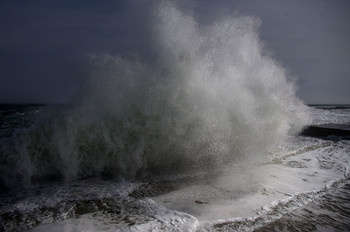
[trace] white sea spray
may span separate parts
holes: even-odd
[[[16,142],[12,148],[4,152],[7,158],[9,153],[22,158],[5,163],[14,167],[1,174],[4,183],[13,183],[12,178],[28,185],[33,180],[62,177],[67,181],[90,177],[121,175],[128,178],[166,175],[176,175],[219,170],[230,167],[239,162],[261,159],[269,149],[284,140],[288,133],[297,133],[308,121],[307,108],[295,95],[295,85],[289,81],[285,69],[266,53],[258,35],[259,20],[252,17],[240,17],[226,18],[211,25],[199,25],[191,15],[182,12],[169,2],[160,2],[155,11],[152,23],[155,57],[151,62],[143,62],[106,54],[93,56],[89,76],[80,104],[68,110],[59,109],[51,112],[51,115],[23,133],[13,137]]]

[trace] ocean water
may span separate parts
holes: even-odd
[[[350,164],[350,141],[346,138],[332,136],[321,139],[296,135],[290,137],[268,154],[264,160],[249,165],[250,171],[235,167],[238,171],[227,169],[219,173],[194,174],[190,175],[178,174],[137,178],[128,178],[121,176],[100,176],[81,178],[68,182],[61,178],[49,176],[41,180],[33,178],[31,186],[17,186],[10,188],[3,182],[0,197],[0,211],[1,231],[181,231],[350,231],[350,190],[349,170]],[[12,130],[4,126],[1,140],[2,176],[6,175],[8,163],[4,163],[4,150],[13,137],[33,129],[37,119],[43,120],[41,114],[48,110],[62,110],[62,106],[13,106],[1,106],[3,125],[13,125]],[[350,115],[349,109],[323,109],[309,108],[314,116],[313,125],[320,122],[337,123]],[[13,122],[26,121],[25,125]],[[341,120],[338,115],[344,116]]]
[[[81,98],[73,105],[1,105],[0,110],[1,115],[0,140],[0,231],[273,231],[288,230],[309,231],[320,230],[328,231],[349,230],[349,193],[350,143],[347,137],[312,138],[298,135],[305,126],[331,123],[345,125],[350,124],[350,112],[348,107],[325,107],[321,109],[304,105],[295,95],[296,88],[287,71],[266,51],[258,33],[260,21],[252,17],[244,16],[223,19],[211,25],[200,25],[191,14],[182,12],[170,3],[163,1],[154,8],[151,32],[154,39],[152,61],[101,54],[92,57],[87,80]]]

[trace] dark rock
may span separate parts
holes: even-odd
[[[329,136],[338,136],[345,137],[342,139],[349,139],[350,137],[350,125],[346,124],[323,124],[321,125],[311,125],[305,128],[304,129],[301,133],[302,136],[307,136],[312,137],[323,138]]]

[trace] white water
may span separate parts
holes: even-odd
[[[35,124],[31,129],[15,136],[15,144],[9,148],[6,155],[15,154],[18,158],[7,163],[12,166],[2,178],[5,185],[23,185],[30,186],[32,181],[48,178],[63,178],[67,182],[83,178],[105,176],[123,176],[127,178],[173,175],[194,175],[212,170],[213,172],[234,166],[240,162],[255,162],[264,158],[266,153],[284,140],[288,134],[296,133],[304,126],[308,119],[306,108],[295,95],[295,85],[289,81],[285,70],[265,52],[258,35],[259,20],[251,17],[226,18],[211,25],[199,25],[192,16],[182,12],[169,2],[161,2],[156,8],[153,20],[154,61],[146,63],[108,55],[99,55],[93,58],[90,73],[90,77],[79,105],[69,110],[60,109],[52,112],[50,116]]]
[[[208,179],[189,179],[167,182],[161,182],[158,186],[152,187],[152,183],[132,182],[118,180],[110,181],[94,180],[74,182],[67,186],[55,185],[2,197],[1,216],[12,214],[19,218],[14,217],[11,225],[15,228],[27,228],[31,223],[35,224],[39,221],[40,225],[30,231],[62,231],[62,227],[67,231],[197,231],[251,231],[276,220],[317,200],[326,194],[331,194],[349,181],[350,147],[349,141],[326,141],[308,138],[296,137],[288,149],[270,157],[271,162],[263,164],[252,166],[249,173],[258,173],[264,176],[255,188],[246,185],[252,181],[246,181],[250,177],[244,176],[244,184],[236,180],[243,176],[224,176]],[[169,188],[163,193],[158,189],[170,184],[176,188]],[[300,142],[305,144],[303,151],[292,144]],[[147,196],[139,198],[135,192],[139,191]],[[157,193],[153,197],[148,187],[152,188]]]
[[[100,179],[94,179],[73,182],[68,185],[63,185],[56,183],[22,191],[2,194],[0,212],[2,224],[6,230],[24,230],[32,227],[31,231],[106,231],[251,231],[277,221],[285,215],[300,210],[325,196],[332,199],[332,194],[349,182],[350,146],[349,141],[343,140],[337,141],[323,140],[298,136],[292,136],[267,156],[264,163],[251,164],[249,170],[245,171],[228,169],[219,176],[214,177],[210,175],[203,178],[187,178],[156,182],[134,182],[119,180],[104,181]],[[322,225],[327,225],[331,228],[347,228],[342,226],[336,217],[328,221],[322,218],[313,222],[313,226]],[[336,203],[346,208],[348,196],[343,194],[340,199],[345,199]],[[325,213],[323,208],[329,206],[321,205],[317,212],[313,209],[316,215]],[[330,114],[326,109],[323,116],[332,115],[327,122],[334,120],[334,114]],[[298,217],[306,221],[309,215],[303,216],[302,214]],[[293,222],[298,229],[301,225]]]

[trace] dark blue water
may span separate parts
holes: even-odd
[[[29,127],[32,124],[36,114],[45,106],[43,105],[25,105],[5,104],[1,105],[0,103],[0,138],[4,137],[8,137],[12,135],[12,134],[16,129],[25,128]]]

